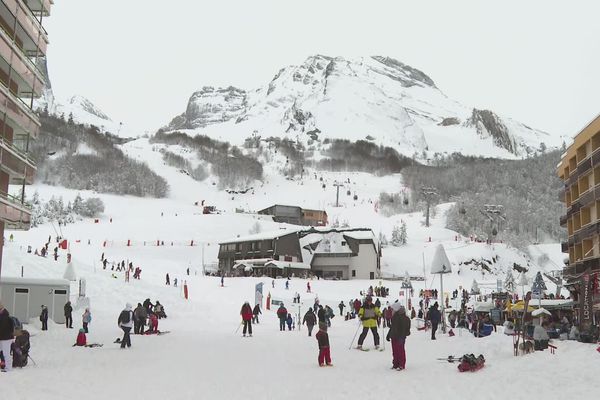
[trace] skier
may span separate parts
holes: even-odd
[[[316,322],[316,317],[314,313],[312,308],[309,308],[303,318],[303,324],[306,324],[308,331],[308,336],[311,336],[312,330],[317,321]]]
[[[319,323],[324,322],[326,322],[326,312],[322,305],[316,305],[317,309],[318,309],[317,314],[318,319]]]
[[[391,340],[393,357],[393,364],[392,368],[396,370],[401,370],[405,369],[406,360],[405,345],[406,337],[410,335],[410,329],[411,321],[406,315],[406,311],[404,307],[398,303],[394,303],[391,307],[393,311],[392,322],[391,327],[386,337],[387,342]]]
[[[340,316],[343,316],[343,310],[345,307],[345,305],[343,301],[342,300],[338,306],[340,311]]]
[[[318,361],[320,367],[326,366],[333,366],[330,355],[330,349],[329,338],[327,332],[327,325],[323,323],[319,323],[319,330],[316,335],[316,338],[318,342],[319,350]]]
[[[275,286],[275,282],[273,278],[272,283],[272,288],[276,287]]]
[[[143,303],[143,307],[146,309],[147,313],[148,314],[150,314],[152,312],[154,305],[154,303],[153,305],[148,297]]]
[[[361,319],[363,327],[363,331],[359,337],[357,349],[362,350],[362,345],[370,329],[373,334],[375,346],[376,349],[379,349],[379,335],[377,331],[377,327],[379,326],[379,318],[381,317],[381,313],[379,309],[373,304],[371,295],[366,297],[365,304],[359,310],[358,314]]]
[[[221,287],[224,287],[224,275],[222,275],[221,278]]]
[[[289,332],[290,331],[292,330],[292,326],[293,320],[292,316],[289,312],[287,315],[286,321],[288,328]]]
[[[178,281],[177,278],[174,278],[174,287],[178,287],[177,286]]]
[[[253,310],[253,314],[252,323],[254,323],[258,324],[259,323],[259,319],[258,315],[262,313],[260,308],[260,304],[257,303],[254,308]]]
[[[82,320],[83,328],[85,333],[88,333],[88,326],[92,319],[91,312],[90,314],[89,308],[86,308],[82,316]]]
[[[438,304],[436,301],[430,308],[428,314],[428,318],[430,321],[432,326],[431,339],[432,340],[436,340],[435,334],[439,323],[441,319],[441,315],[439,310],[438,309]]]
[[[159,333],[158,328],[158,318],[156,314],[154,313],[150,313],[149,316],[149,322],[148,326],[149,326],[148,330],[145,332],[141,331],[145,334],[157,334]]]
[[[277,315],[280,321],[280,331],[284,331],[285,329],[285,324],[287,316],[287,309],[285,308],[283,303],[281,303],[279,308],[277,311]]]
[[[286,280],[285,287],[286,290],[289,290],[289,280]]]
[[[64,306],[65,324],[66,328],[72,328],[73,321],[72,314],[73,309],[70,301],[67,301],[67,302]]]
[[[13,356],[11,353],[11,345],[13,341],[14,335],[14,323],[8,312],[0,302],[0,350],[3,354],[5,364],[4,371],[11,371],[13,363]]]
[[[134,334],[144,334],[145,326],[148,314],[146,309],[141,305],[143,304],[139,303],[134,311]]]
[[[126,303],[125,309],[121,311],[121,312],[118,318],[118,326],[122,329],[124,333],[123,337],[120,342],[122,346],[120,346],[123,350],[126,346],[131,348],[130,332],[133,325],[133,318],[134,318],[131,303]]]
[[[311,287],[310,282],[307,282],[307,293],[311,293]]]
[[[253,312],[252,308],[249,303],[250,302],[245,302],[242,307],[240,313],[244,327],[243,328],[243,334],[244,338],[246,335],[247,330],[251,338],[252,334],[252,325],[251,321],[253,317]]]
[[[42,310],[39,318],[42,323],[42,331],[47,331],[48,329],[47,323],[48,319],[48,310],[46,306],[42,304],[41,308]]]
[[[170,285],[170,278],[168,273],[166,273],[166,285]]]

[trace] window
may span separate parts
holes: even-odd
[[[356,270],[352,270],[352,277],[356,277]]]
[[[25,293],[25,294],[29,293],[29,289],[27,288],[15,288],[15,293]]]
[[[54,292],[55,295],[66,295],[67,293],[67,291],[65,290],[55,289]]]
[[[346,246],[347,244],[347,242],[346,241],[342,241],[341,244],[342,246]]]
[[[292,262],[293,260],[292,256],[286,256],[288,255],[284,256],[284,261],[288,262]]]
[[[371,280],[375,279],[374,272],[370,272],[370,278]]]

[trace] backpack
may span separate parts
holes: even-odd
[[[118,320],[120,324],[121,323],[125,324],[130,322],[131,320],[131,316],[129,311],[125,310],[123,310],[119,316]]]

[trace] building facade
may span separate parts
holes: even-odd
[[[33,101],[42,94],[44,78],[37,66],[38,59],[45,57],[48,40],[47,34],[42,25],[43,19],[49,15],[53,0],[0,0],[0,241],[4,236],[4,229],[25,230],[29,228],[31,217],[31,208],[25,201],[25,185],[33,183],[36,166],[29,154],[31,143],[38,136],[41,124],[33,110]],[[0,250],[0,277],[1,275],[2,255]],[[17,189],[9,190],[9,185],[16,185]],[[8,192],[17,193],[12,195]]]
[[[560,225],[567,227],[568,241],[561,244],[562,251],[568,254],[568,263],[563,271],[563,277],[575,303],[575,308],[579,317],[579,322],[585,327],[597,319],[600,306],[599,297],[595,296],[600,268],[600,114],[573,138],[573,142],[566,150],[557,168],[558,175],[565,185],[559,196],[566,206],[566,214],[560,217]]]
[[[271,260],[293,262],[302,262],[302,255],[298,238],[297,232],[282,233],[274,232],[241,237],[230,241],[220,243],[219,253],[218,255],[220,272],[231,273],[233,266],[241,261],[260,260],[266,261]]]
[[[289,271],[299,274],[310,273],[328,279],[375,279],[380,277],[380,252],[373,231],[366,229],[349,229],[321,231],[311,228],[306,230],[265,233],[243,237],[220,243],[219,256],[219,272],[224,273],[233,273],[240,274],[244,272],[273,276],[284,275]]]
[[[305,226],[326,226],[328,222],[327,212],[323,210],[305,209],[297,206],[279,205],[274,205],[259,211],[258,214],[265,215],[272,215],[275,222],[286,223]]]

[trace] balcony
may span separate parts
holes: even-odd
[[[40,129],[40,124],[36,115],[24,104],[22,100],[10,94],[8,89],[4,85],[0,84],[0,118],[2,114],[6,114],[9,120],[7,122],[13,129],[15,136],[31,135],[34,140],[38,137]]]
[[[9,64],[12,70],[10,78],[16,85],[18,89],[13,93],[18,97],[28,97],[32,95],[39,97],[44,86],[44,81],[42,76],[33,63],[26,57],[19,50],[4,30],[0,28],[0,56],[3,60],[1,66],[5,75],[2,80],[8,85],[8,78]]]
[[[19,0],[3,0],[5,7],[2,8],[2,18],[12,27],[16,17],[18,23],[16,32],[8,32],[12,38],[16,35],[15,41],[26,55],[32,57],[46,55],[48,41],[47,34],[39,21],[35,17],[31,10]]]
[[[3,140],[0,140],[0,167],[2,170],[10,175],[10,184],[23,184],[23,179],[26,184],[33,184],[35,171],[36,170],[35,163],[25,154],[16,149],[13,145]]]
[[[567,242],[561,242],[561,252],[564,253],[568,253],[569,249],[569,246]]]
[[[565,215],[559,217],[560,226],[565,226],[567,223],[568,217]]]
[[[50,14],[51,5],[55,3],[51,0],[23,0],[32,13],[36,15],[49,16]]]
[[[22,203],[20,199],[14,196],[12,196],[3,192],[0,192],[0,220],[4,221],[6,229],[19,230],[28,230],[31,222],[31,207],[26,203]]]

